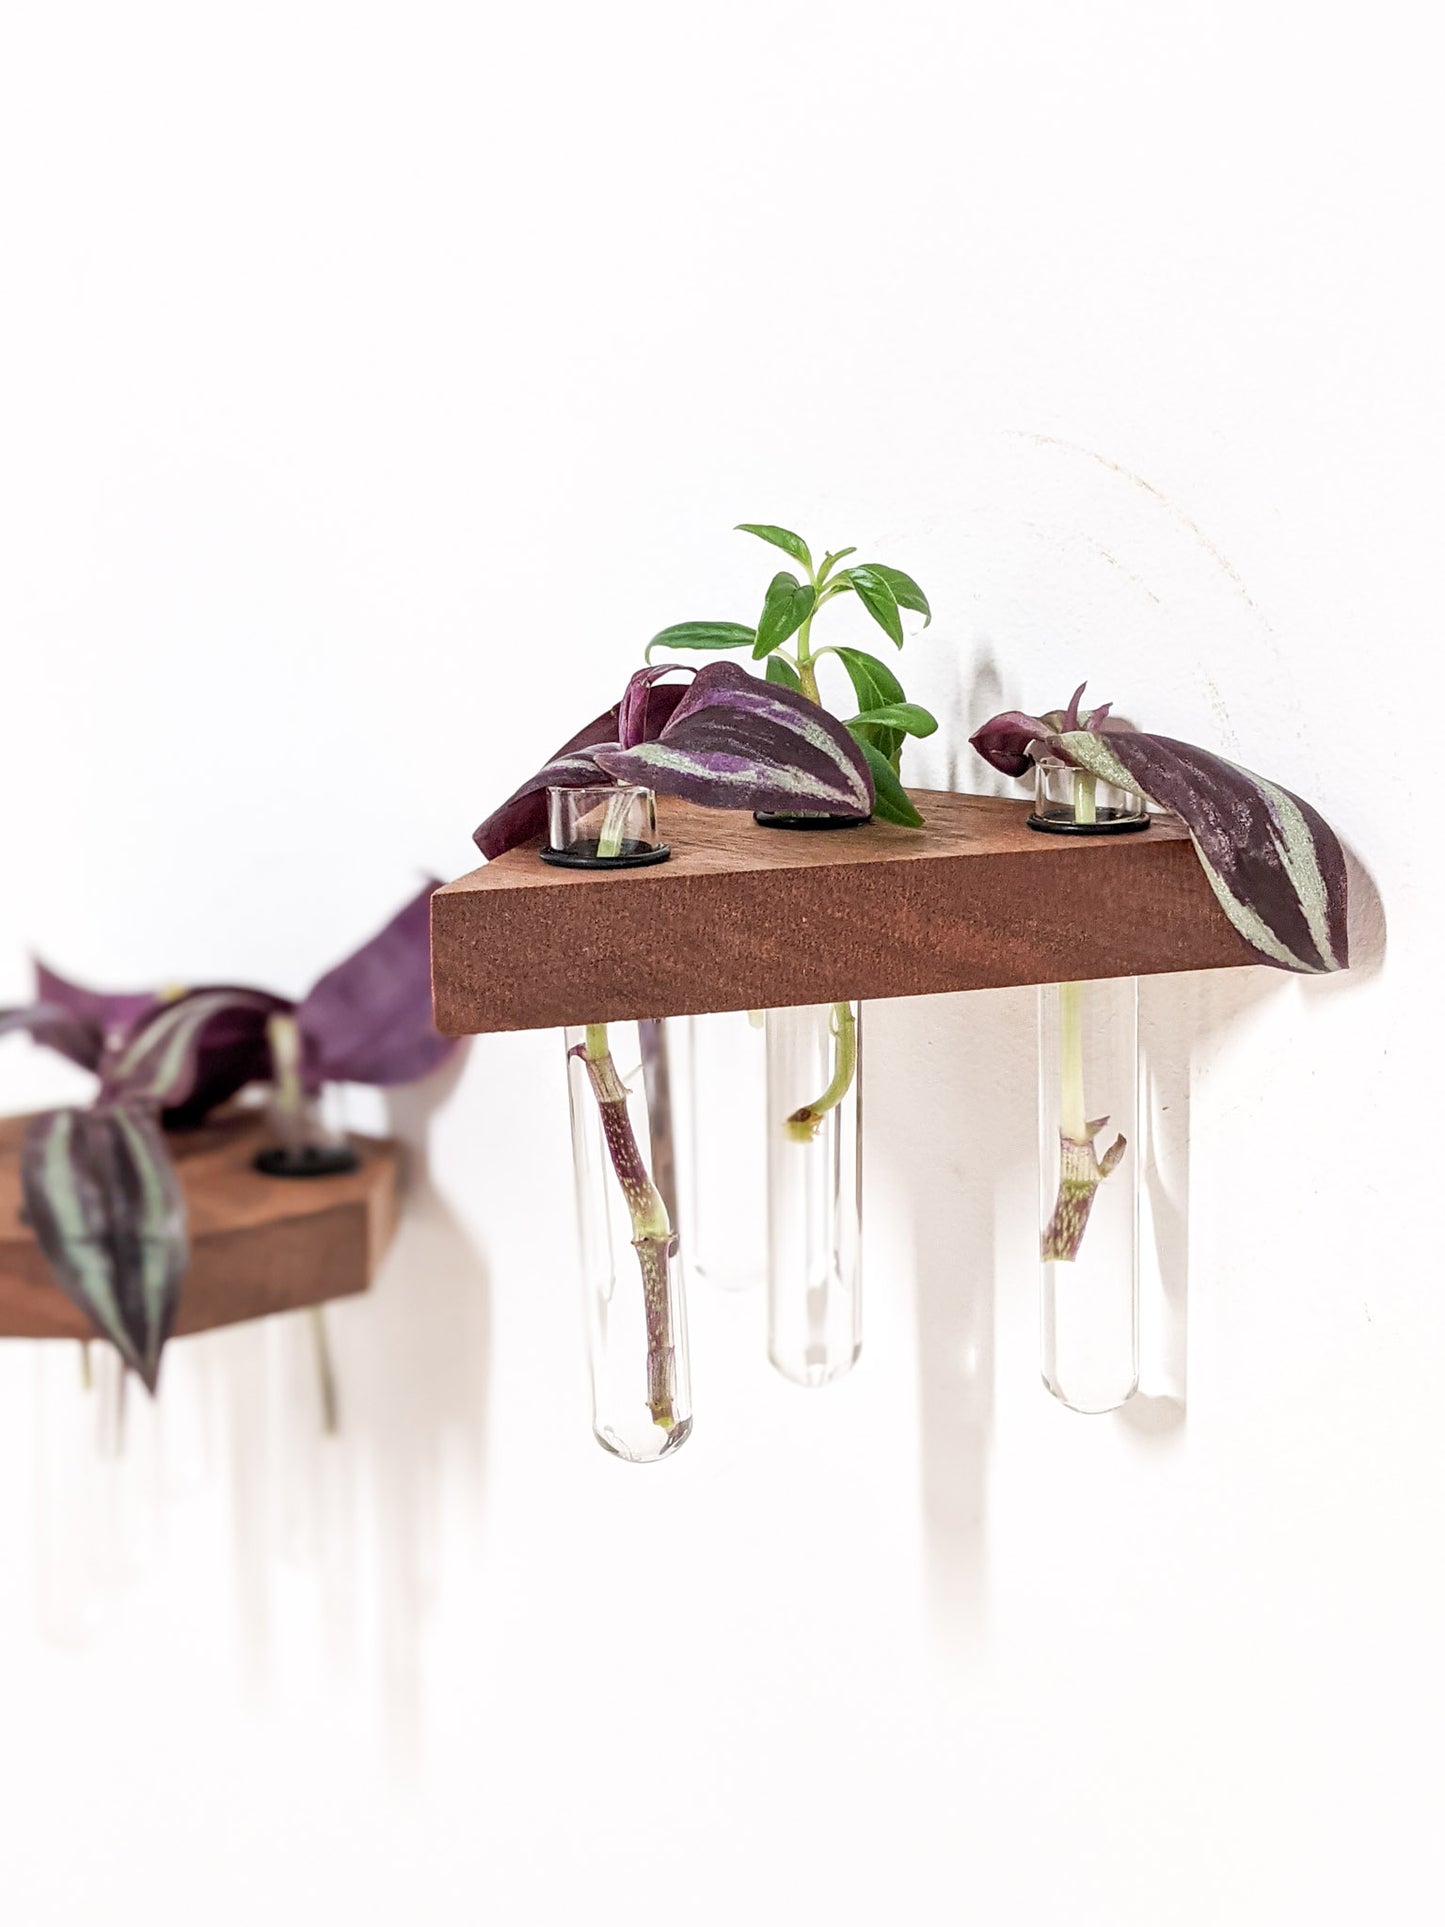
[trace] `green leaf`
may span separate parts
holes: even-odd
[[[738,531],[750,533],[791,555],[812,576],[813,567],[809,548],[800,536],[786,529],[773,525],[755,524],[734,525]]]
[[[875,791],[873,814],[893,823],[909,827],[922,826],[923,819],[910,800],[890,762],[870,740],[853,731],[867,761],[874,781]]]
[[[896,645],[902,647],[904,639],[898,602],[888,581],[870,565],[859,565],[846,572],[851,584],[874,619]]]
[[[925,617],[924,627],[928,626],[931,619],[931,611],[927,598],[916,582],[903,571],[881,564],[867,565],[871,573],[882,579],[892,591],[898,606],[921,614]]]
[[[850,728],[856,723],[898,730],[917,737],[927,737],[938,729],[937,719],[922,706],[909,702],[892,702],[863,712],[851,719]]]
[[[758,659],[769,654],[798,630],[814,609],[816,594],[811,584],[802,584],[790,572],[780,571],[769,584],[763,611],[758,624],[753,651],[754,658]]]
[[[905,700],[903,687],[888,665],[871,654],[854,648],[834,646],[834,651],[843,664],[851,680],[860,711],[865,711]]]
[[[865,714],[906,700],[903,687],[888,665],[867,652],[846,647],[830,646],[843,663],[853,685],[860,712]],[[860,739],[872,742],[891,763],[897,758],[903,738],[900,730],[892,727],[864,725],[856,733]]]
[[[849,555],[857,552],[856,544],[836,552],[830,552],[826,554],[817,576],[817,582],[820,587],[826,580],[831,570],[840,560]]]
[[[768,682],[801,693],[801,682],[790,661],[783,655],[775,653],[768,656],[765,672],[765,678]]]
[[[677,624],[656,633],[647,646],[644,659],[650,662],[654,650],[728,650],[753,646],[756,631],[744,625],[720,621],[694,621]]]

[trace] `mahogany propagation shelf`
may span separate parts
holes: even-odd
[[[748,816],[658,798],[659,833],[673,855],[654,867],[606,871],[554,868],[539,862],[536,842],[513,850],[440,889],[432,899],[432,975],[436,1024],[452,1035],[684,1014],[1229,967],[1257,961],[1224,915],[1180,821],[1160,816],[1144,832],[1086,837],[1040,833],[1027,828],[1028,802],[915,790],[925,827],[910,830],[882,823],[814,833],[762,828]]]

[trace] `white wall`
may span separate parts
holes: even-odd
[[[257,1329],[176,1346],[159,1412],[134,1411],[123,1463],[95,1458],[70,1354],[11,1344],[0,1358],[0,1799],[5,1922],[593,1921],[1412,1922],[1428,1918],[1438,1800],[1441,1457],[1436,866],[1441,389],[1437,105],[1416,7],[769,4],[74,6],[13,9],[1,59],[2,1002],[25,993],[27,947],[103,983],[240,978],[297,990],[432,870],[470,868],[472,823],[561,736],[612,698],[652,629],[690,614],[748,615],[771,565],[731,524],[773,518],[907,566],[931,591],[938,619],[906,655],[910,690],[947,717],[913,777],[986,788],[965,733],[997,706],[1058,702],[1081,676],[1144,723],[1233,752],[1317,800],[1357,857],[1358,972],[1325,984],[1254,971],[1145,987],[1160,1126],[1144,1399],[1112,1419],[1074,1419],[1042,1393],[1035,1362],[1029,993],[873,1006],[868,1064],[867,1348],[849,1383],[810,1397],[768,1376],[755,1298],[695,1307],[696,1437],[674,1465],[638,1473],[607,1461],[587,1436],[562,1173],[564,1092],[554,1037],[483,1039],[440,1112],[398,1104],[430,1175],[378,1292],[335,1313],[347,1416],[338,1448],[315,1440],[297,1335]],[[4,1109],[68,1095],[85,1084],[16,1043],[0,1063]]]

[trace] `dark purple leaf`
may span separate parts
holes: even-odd
[[[437,1069],[455,1049],[457,1040],[440,1036],[433,1023],[430,984],[429,903],[438,883],[430,881],[376,936],[321,978],[296,1009],[308,1074],[331,1080],[387,1086],[411,1082]]]
[[[649,784],[658,791],[710,807],[868,816],[873,804],[873,782],[862,752],[842,724],[802,695],[750,675],[731,662],[717,662],[700,671],[658,739],[630,750],[605,745],[594,750],[595,760],[618,781]]]
[[[186,1002],[188,1022],[201,1011],[205,1013],[188,1066],[190,1087],[183,1099],[164,1095],[166,1125],[179,1128],[196,1122],[248,1083],[266,1079],[269,1069],[264,1022],[271,1009],[290,1007],[287,1001],[259,991],[210,985],[189,993],[189,998],[207,998],[205,1006],[191,1006],[186,998],[165,999],[152,992],[102,993],[69,982],[37,961],[37,988],[47,1007],[56,1007],[68,1024],[48,1022],[33,1034],[85,1068],[100,1071],[107,1091],[154,1098],[156,1094],[146,1085],[147,1069],[124,1072],[118,1085],[116,1066],[127,1054],[127,1045],[139,1030],[147,1029],[152,1041],[173,1036],[174,1019],[165,1015]],[[160,1024],[159,1032],[148,1031],[153,1020]]]
[[[1197,747],[1162,736],[1122,729],[1103,734],[1070,732],[1051,739],[1050,747],[1062,760],[1140,794],[1183,819],[1214,891],[1231,922],[1263,961],[1294,971],[1317,973],[1348,968],[1347,875],[1343,853],[1335,834],[1311,805],[1270,781]]]
[[[971,744],[991,765],[1005,774],[1016,778],[1025,775],[1035,759],[1028,754],[1031,743],[1046,741],[1064,732],[1084,729],[1097,731],[1103,728],[1112,706],[1106,703],[1092,711],[1087,718],[1081,718],[1079,705],[1087,683],[1080,683],[1065,709],[1046,712],[1038,716],[1015,711],[1001,713],[982,726],[970,739]]]
[[[547,820],[547,790],[551,787],[586,787],[593,784],[607,785],[612,780],[590,753],[599,745],[636,744],[656,737],[687,693],[684,686],[655,687],[657,680],[680,666],[668,664],[640,670],[631,679],[621,702],[578,732],[476,829],[473,839],[489,861],[520,844],[543,836]]]
[[[160,1124],[152,1112],[123,1105],[84,1111],[65,1109],[32,1119],[22,1149],[21,1174],[25,1213],[61,1289],[118,1349],[152,1392],[156,1387],[162,1350],[172,1329],[188,1255],[185,1201]]]
[[[105,1045],[119,1043],[135,1024],[153,1008],[157,1000],[153,992],[118,993],[98,992],[67,981],[37,959],[35,966],[37,999],[41,1002],[61,1007],[75,1020],[93,1030],[99,1046],[84,1056],[57,1043],[55,1047],[86,1069],[97,1070]]]
[[[655,686],[661,677],[674,673],[694,674],[692,670],[676,664],[650,665],[636,672],[630,679],[619,709],[616,739],[623,749],[630,749],[644,742],[657,739],[687,693],[687,686],[682,684]]]
[[[1094,709],[1083,728],[1067,727],[1078,718],[1082,684],[1067,710],[1033,717],[1014,711],[996,716],[974,733],[972,744],[992,765],[1010,776],[1022,776],[1032,762],[1031,747],[1173,811],[1185,824],[1214,893],[1233,924],[1262,961],[1293,971],[1319,973],[1348,967],[1347,876],[1343,853],[1333,832],[1311,805],[1273,783],[1196,746],[1130,728],[1109,718],[1110,704]]]
[[[493,859],[511,848],[541,836],[546,828],[548,787],[581,787],[609,780],[588,753],[600,743],[616,743],[619,724],[619,706],[615,706],[574,735],[545,764],[477,827],[473,838],[486,859]]]
[[[246,1000],[226,1003],[202,1028],[198,1042],[195,1078],[189,1097],[179,1103],[167,1102],[162,1120],[168,1128],[187,1128],[201,1122],[207,1114],[249,1084],[270,1080],[271,1071],[267,1026],[272,1015],[292,1010],[291,1000],[252,990],[243,994]]]
[[[102,1044],[99,1028],[87,1020],[75,1017],[59,1004],[39,1002],[28,1006],[0,1010],[0,1036],[10,1033],[27,1032],[36,1042],[53,1049],[84,1068],[93,1069],[99,1060]]]
[[[202,987],[156,1005],[117,1048],[108,1052],[101,1067],[103,1100],[154,1104],[165,1109],[173,1122],[193,1121],[249,1083],[270,1075],[265,1023],[273,1012],[291,1010],[290,1001],[267,992],[243,987]]]
[[[984,759],[1003,774],[1016,778],[1025,775],[1034,760],[1029,754],[1030,745],[1048,737],[1052,732],[1048,723],[1042,718],[1015,711],[1001,713],[980,727],[970,738],[971,744]]]

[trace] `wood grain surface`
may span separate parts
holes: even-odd
[[[355,1138],[363,1162],[356,1172],[332,1177],[295,1180],[268,1178],[253,1171],[250,1161],[268,1139],[255,1113],[215,1121],[170,1139],[187,1200],[192,1251],[175,1327],[178,1334],[195,1332],[359,1293],[367,1288],[394,1233],[398,1207],[398,1147],[387,1141]],[[20,1215],[19,1153],[27,1118],[0,1119],[0,1336],[81,1338],[95,1335],[89,1323],[55,1285],[45,1260]]]
[[[588,1022],[1235,966],[1255,961],[1213,896],[1181,822],[1166,816],[1141,833],[1087,838],[1042,834],[1026,829],[1027,801],[912,791],[927,822],[915,831],[879,823],[821,834],[767,830],[747,816],[658,798],[659,830],[674,855],[658,867],[613,872],[557,869],[539,862],[536,843],[507,853],[439,890],[432,901],[433,994],[437,1026],[449,1035]]]

